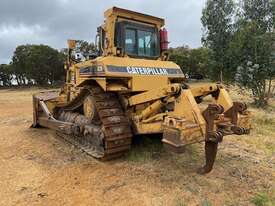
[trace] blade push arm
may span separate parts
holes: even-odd
[[[222,142],[224,136],[234,134],[240,135],[249,133],[250,125],[250,116],[246,106],[244,103],[234,102],[233,103],[227,92],[222,85],[216,84],[208,84],[202,87],[192,87],[181,90],[180,94],[175,101],[175,107],[172,116],[166,117],[163,142],[179,150],[179,148],[192,143],[201,141],[205,141],[205,156],[206,160],[204,166],[197,171],[201,174],[205,174],[211,171],[217,154],[218,143]],[[203,97],[211,94],[213,98],[213,103],[208,105],[208,107],[203,111],[200,110],[195,97]],[[181,127],[177,126],[182,122],[183,122]]]

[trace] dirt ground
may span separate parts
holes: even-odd
[[[107,162],[101,162],[94,159],[57,137],[52,131],[45,129],[31,129],[32,113],[31,94],[38,91],[37,89],[12,89],[8,90],[0,90],[0,205],[6,206],[13,205],[101,205],[128,205],[135,206],[151,205],[156,206],[161,205],[166,206],[201,205],[205,206],[216,205],[275,205],[275,105],[265,110],[252,109],[255,114],[254,123],[254,129],[250,136],[236,136],[226,137],[220,146],[214,170],[209,174],[203,176],[196,174],[196,169],[204,162],[204,155],[203,144],[199,144],[189,147],[184,154],[179,155],[166,152],[162,147],[159,139],[146,137],[136,140],[132,150],[125,158]],[[245,98],[245,94],[235,93],[234,98]]]

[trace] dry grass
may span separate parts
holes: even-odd
[[[253,122],[253,132],[247,136],[236,136],[226,137],[220,146],[214,170],[205,176],[197,175],[195,170],[204,162],[204,144],[196,144],[187,148],[185,153],[180,155],[169,153],[162,148],[159,136],[144,136],[136,140],[131,151],[125,158],[109,162],[99,162],[85,155],[75,148],[55,137],[54,133],[44,129],[29,129],[32,116],[31,94],[39,91],[38,89],[0,90],[0,160],[1,164],[0,171],[0,194],[6,194],[0,198],[0,205],[139,205],[154,205],[183,206],[187,205],[220,206],[275,205],[275,187],[274,183],[275,175],[275,100],[266,110],[254,108],[251,104],[252,100],[248,93],[237,88],[231,88],[230,93],[234,100],[239,100],[248,102],[254,115]]]

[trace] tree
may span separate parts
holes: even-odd
[[[78,40],[76,41],[77,45],[75,46],[77,46],[75,51],[78,53],[82,53],[81,54],[85,59],[89,59],[89,56],[92,55],[97,55],[97,49],[94,43],[90,43],[84,40]]]
[[[189,68],[189,74],[196,76],[208,77],[209,67],[210,64],[209,59],[210,52],[209,49],[202,47],[201,48],[193,49],[190,51]]]
[[[96,48],[95,44],[94,43],[90,43],[84,40],[77,40],[78,48],[79,49],[82,54],[83,52],[84,57],[87,54],[95,53],[97,51]]]
[[[174,62],[178,64],[181,68],[184,74],[188,73],[189,69],[188,66],[189,62],[188,64],[190,54],[190,50],[189,47],[185,46],[181,46],[181,47],[174,48],[170,48],[169,55],[170,53],[170,55],[169,59]]]
[[[14,70],[16,80],[18,85],[34,83],[39,85],[52,84],[56,81],[60,80],[62,78],[64,71],[63,64],[65,59],[63,54],[60,53],[56,50],[48,46],[44,45],[22,45],[17,47],[15,51],[12,59],[12,63]]]
[[[218,79],[218,77],[222,81],[224,75],[227,79],[231,68],[229,59],[227,54],[230,41],[232,40],[233,30],[235,5],[233,0],[218,0],[220,1],[212,0],[208,0],[205,7],[202,12],[201,20],[203,25],[204,31],[202,39],[204,46],[208,48],[212,51],[210,56],[212,68],[211,69],[210,76],[214,79]]]
[[[12,84],[12,70],[11,65],[3,64],[1,64],[0,67],[0,86],[11,86]]]
[[[12,59],[12,63],[13,71],[17,85],[26,85],[27,83],[28,77],[27,77],[30,72],[26,61],[24,61],[30,54],[29,50],[27,45],[20,45],[22,46],[18,46],[15,51]]]
[[[201,47],[201,48],[194,49],[190,49],[190,48],[186,46],[181,46],[183,47],[171,48],[170,49],[170,60],[176,62],[181,68],[184,73],[187,74],[192,77],[207,77],[209,64],[209,50],[206,48]]]
[[[267,105],[272,92],[272,81],[275,76],[275,57],[274,53],[275,49],[275,37],[273,29],[274,26],[272,6],[270,0],[243,0],[241,17],[238,24],[238,29],[231,44],[231,47],[234,52],[236,61],[240,63],[236,74],[236,82],[241,86],[251,89],[257,106],[261,107]]]
[[[274,18],[272,14],[272,1],[274,2],[274,0],[246,0],[242,0],[242,4],[243,16],[245,22],[253,22],[257,25],[258,29],[257,31],[261,33],[269,32],[273,25],[273,18]]]

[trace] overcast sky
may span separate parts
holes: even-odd
[[[46,44],[58,49],[65,48],[67,39],[83,39],[89,41],[94,41],[97,26],[103,23],[103,12],[107,9],[113,6],[121,7],[156,16],[161,17],[166,19],[166,27],[169,32],[169,36],[170,46],[175,46],[188,45],[193,48],[201,46],[201,38],[202,28],[200,20],[202,10],[205,0],[136,0],[0,0],[0,63],[8,63],[17,45],[24,44]]]

